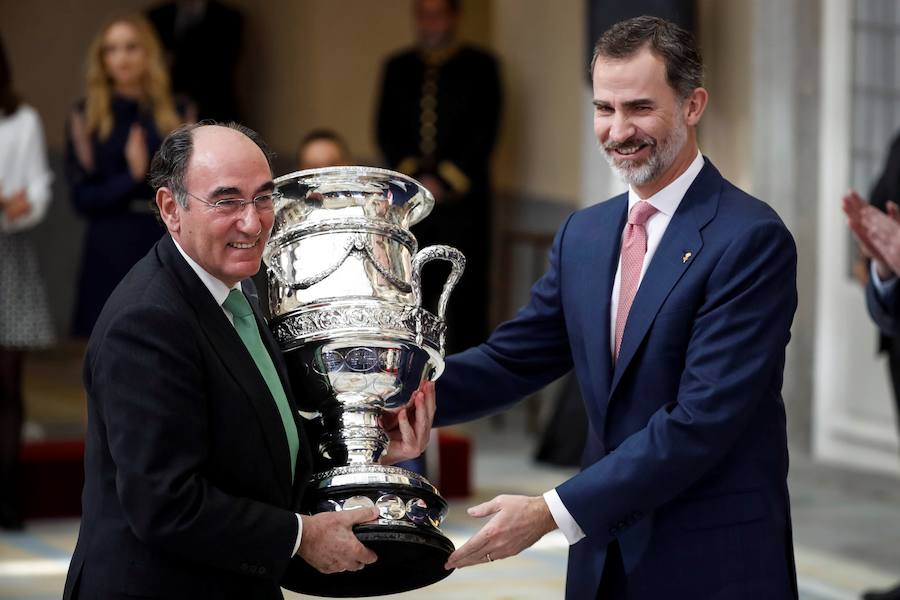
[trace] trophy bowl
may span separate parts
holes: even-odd
[[[323,575],[300,561],[290,570],[283,587],[307,594],[334,597],[372,596],[406,591],[434,583],[451,573],[443,567],[454,545],[439,529],[448,507],[435,486],[418,473],[399,467],[378,464],[390,442],[379,421],[383,411],[405,407],[422,381],[436,379],[443,370],[446,307],[452,290],[464,270],[465,258],[456,248],[435,245],[419,250],[409,227],[429,214],[434,204],[433,196],[415,180],[394,171],[365,167],[331,167],[296,172],[276,179],[275,221],[263,258],[267,266],[270,325],[284,355],[301,410],[313,414],[322,430],[313,475],[302,505],[308,514],[377,506],[379,519],[353,528],[357,537],[378,555],[378,560],[360,571]],[[424,265],[433,260],[449,261],[451,269],[434,314],[422,307],[421,275]]]

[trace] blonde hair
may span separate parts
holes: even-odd
[[[104,66],[104,42],[107,34],[114,25],[122,23],[129,25],[136,31],[146,57],[145,71],[142,78],[143,96],[140,100],[151,108],[156,128],[163,137],[181,124],[182,119],[177,114],[171,92],[170,80],[163,59],[160,42],[152,26],[146,18],[138,14],[131,14],[113,18],[106,23],[90,44],[87,60],[85,115],[88,134],[96,133],[100,139],[105,139],[111,134],[113,126],[113,117],[111,109],[111,100],[113,92],[113,83]]]

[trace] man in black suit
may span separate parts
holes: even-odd
[[[378,558],[352,535],[352,525],[376,518],[377,509],[303,515],[296,514],[311,469],[310,442],[297,411],[280,354],[243,282],[257,271],[273,222],[273,180],[267,153],[255,133],[238,125],[188,125],[170,134],[150,167],[157,205],[169,233],[129,272],[106,303],[89,342],[83,375],[88,401],[83,518],[63,598],[282,598],[279,581],[295,554],[323,573],[359,569]],[[390,426],[396,439],[385,462],[418,456],[427,440],[433,406],[433,389],[430,385],[415,396],[415,415],[400,411]]]
[[[236,9],[215,0],[177,0],[162,3],[147,10],[147,17],[153,24],[165,49],[170,71],[173,91],[190,99],[196,104],[199,119],[240,120],[236,92],[236,69],[242,46],[243,34],[243,15]]]

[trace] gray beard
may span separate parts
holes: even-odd
[[[623,181],[632,186],[641,186],[651,182],[672,165],[687,140],[688,132],[686,124],[682,120],[669,136],[661,141],[654,147],[650,147],[650,156],[641,164],[634,165],[624,164],[620,165],[610,151],[601,146],[603,156],[614,171]]]

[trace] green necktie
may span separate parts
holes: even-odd
[[[243,292],[238,289],[232,289],[222,306],[232,314],[234,321],[234,327],[251,355],[259,371],[263,377],[275,401],[282,420],[287,438],[290,454],[291,475],[293,479],[299,446],[299,435],[284,390],[272,360],[262,341],[253,312]]]

